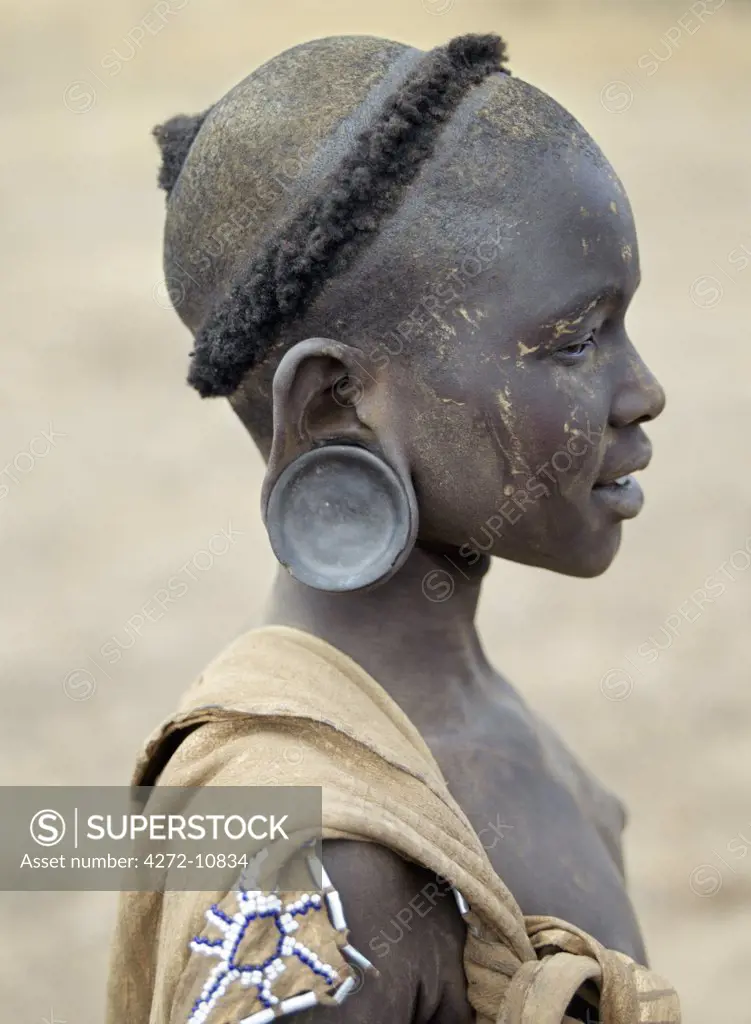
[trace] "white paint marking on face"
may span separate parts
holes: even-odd
[[[457,309],[458,314],[462,316],[472,327],[478,328],[479,324],[474,320],[472,318],[464,306],[458,306]]]
[[[554,333],[553,335],[555,339],[566,335],[575,334],[578,327],[581,323],[591,311],[591,310],[597,306],[599,299],[593,299],[582,312],[578,317],[571,319],[563,319],[556,322],[553,326]]]
[[[540,347],[540,345],[530,347],[526,346],[523,342],[519,341],[517,344],[519,355],[522,356],[536,352]]]
[[[511,452],[507,451],[501,444],[496,432],[495,432],[496,441],[506,457],[512,475],[529,475],[529,468],[526,460],[522,452],[522,443],[517,434],[514,418],[514,412],[509,392],[508,384],[503,390],[496,393],[500,416],[511,443]]]

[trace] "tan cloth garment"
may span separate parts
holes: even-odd
[[[462,893],[470,907],[464,959],[468,998],[479,1024],[560,1024],[573,994],[596,995],[604,1024],[680,1024],[678,997],[663,979],[560,919],[523,916],[512,895],[495,872],[475,831],[449,792],[438,765],[417,730],[377,682],[345,655],[310,634],[282,627],[268,627],[243,635],[215,660],[184,696],[178,711],[151,736],[138,763],[133,783],[149,785],[160,771],[159,785],[313,785],[322,787],[324,837],[377,842],[442,877]],[[221,893],[123,893],[113,946],[108,996],[108,1024],[186,1024],[211,964],[188,948],[192,936],[207,935],[204,910],[215,901],[231,915],[234,894]],[[310,926],[311,944],[344,980],[350,971],[340,949],[347,937],[334,933],[322,913]],[[230,986],[206,1024],[236,1024],[259,1008],[246,991]],[[283,996],[300,991],[300,980],[291,971]],[[187,736],[161,769],[182,730],[201,724]],[[327,1002],[327,984],[319,979],[312,987]]]

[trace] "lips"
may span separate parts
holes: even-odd
[[[598,488],[611,485],[627,478],[633,473],[646,469],[649,464],[652,455],[651,446],[643,448],[640,452],[633,455],[629,458],[623,458],[607,467],[604,467],[594,487]]]
[[[644,501],[644,495],[641,487],[632,474],[646,468],[651,459],[651,447],[645,447],[639,453],[613,463],[610,467],[604,468],[599,479],[593,487],[593,494],[597,500],[619,518],[632,518],[640,512]]]
[[[618,518],[627,519],[635,517],[641,510],[644,500],[642,488],[633,476],[627,476],[620,482],[604,483],[593,488],[593,495],[598,502],[615,514]]]

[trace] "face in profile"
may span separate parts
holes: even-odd
[[[492,75],[468,93],[428,145],[399,155],[406,167],[414,160],[420,172],[394,190],[393,203],[366,217],[361,252],[351,209],[338,210],[331,257],[313,274],[307,262],[291,265],[285,246],[273,251],[273,275],[263,261],[247,281],[249,253],[266,253],[264,237],[241,232],[237,246],[187,297],[180,313],[211,352],[222,388],[201,393],[229,393],[223,371],[254,349],[246,377],[231,402],[268,459],[277,436],[274,477],[290,459],[323,442],[344,439],[379,450],[412,479],[419,506],[419,541],[425,546],[451,550],[469,563],[481,552],[571,575],[592,576],[605,571],[618,550],[623,520],[640,512],[643,491],[633,474],[647,467],[651,448],[641,425],[661,412],[665,397],[626,333],[626,313],[639,283],[639,256],[631,210],[619,180],[581,126],[549,97],[512,76]],[[244,147],[257,141],[252,125],[214,111],[197,138],[220,187],[193,195],[178,184],[170,199],[173,222],[166,245],[177,267],[187,219],[191,244],[204,245],[201,233],[227,217],[221,209],[203,210],[208,193],[239,203],[252,184],[239,173],[248,167],[247,152],[228,177],[222,147],[233,145],[240,127]],[[352,381],[352,359],[319,352],[318,373],[304,374],[279,408],[270,401],[275,364],[300,341],[333,338],[364,359],[356,412],[326,397],[331,372]],[[321,181],[330,189],[352,140],[336,132],[332,143],[319,147]],[[411,309],[422,322],[395,354],[367,355]],[[241,268],[241,283],[206,331],[204,322],[223,276]],[[299,266],[318,282],[292,319],[281,315],[307,281]],[[232,114],[247,88],[258,101],[250,78],[228,105]],[[282,223],[289,214],[285,197],[268,221]],[[475,246],[472,272],[461,260],[469,238]],[[337,246],[350,232],[356,252],[337,254]],[[367,166],[360,168],[362,182],[371,182]],[[309,198],[301,185],[296,203]]]
[[[664,393],[642,360],[626,330],[626,314],[640,280],[638,248],[632,214],[623,190],[609,166],[579,152],[565,161],[552,157],[516,226],[506,234],[494,258],[486,247],[487,265],[480,271],[454,274],[454,295],[437,314],[450,326],[450,340],[433,359],[414,359],[391,385],[395,401],[391,413],[399,418],[419,499],[422,543],[455,550],[470,563],[481,552],[575,576],[595,576],[609,567],[619,547],[622,521],[638,514],[644,501],[641,486],[633,474],[646,468],[652,451],[642,424],[661,413]]]

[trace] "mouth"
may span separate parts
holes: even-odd
[[[630,519],[639,514],[644,502],[644,493],[639,483],[632,474],[647,467],[651,457],[651,451],[647,451],[641,459],[632,461],[630,468],[625,471],[623,466],[613,473],[604,473],[599,481],[592,487],[593,494],[598,501],[622,519]]]

